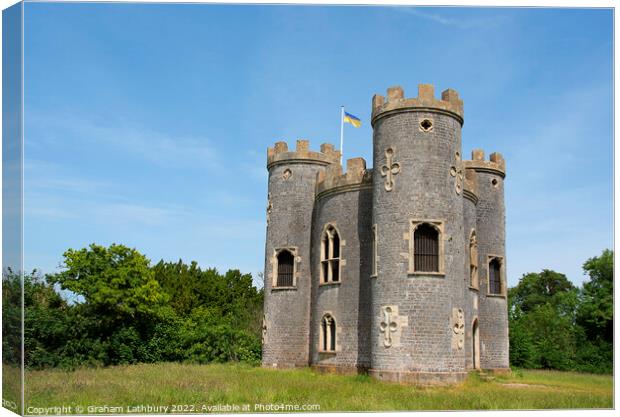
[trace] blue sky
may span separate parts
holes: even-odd
[[[468,158],[473,148],[502,152],[507,162],[507,264],[509,285],[515,285],[523,273],[549,268],[565,273],[575,284],[583,281],[582,262],[613,246],[613,147],[612,10],[546,9],[185,5],[177,4],[25,4],[25,266],[55,272],[65,249],[117,242],[137,248],[152,260],[196,260],[202,267],[237,268],[255,275],[264,268],[266,185],[266,148],[278,140],[309,139],[314,150],[324,141],[338,143],[340,105],[363,120],[362,128],[346,130],[345,157],[363,156],[371,166],[370,104],[372,95],[399,83],[407,96],[416,96],[418,83],[434,83],[437,93],[446,88],[455,88],[464,100],[463,154]]]

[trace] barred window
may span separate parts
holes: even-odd
[[[292,287],[294,284],[294,255],[288,250],[282,250],[277,256],[277,280],[276,285],[279,287]]]
[[[439,272],[439,233],[434,227],[426,223],[425,223],[418,226],[414,233],[414,270],[417,272]]]
[[[321,345],[320,347],[322,351],[336,351],[336,323],[334,318],[329,314],[325,314],[321,321]]]
[[[499,258],[492,258],[489,263],[489,294],[502,294],[501,275],[501,262]]]
[[[340,282],[340,238],[336,229],[331,225],[327,227],[322,236],[321,243],[322,247],[321,252],[321,274],[320,281],[323,283],[336,282]]]

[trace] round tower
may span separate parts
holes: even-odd
[[[473,150],[471,161],[465,161],[466,171],[475,171],[478,181],[478,202],[476,206],[476,228],[478,248],[479,310],[480,368],[500,372],[509,372],[509,351],[507,305],[507,291],[505,245],[505,214],[504,195],[505,161],[500,153],[492,153],[487,161],[483,150]]]
[[[461,128],[463,124],[463,104],[456,91],[449,89],[443,92],[440,99],[435,99],[433,85],[419,85],[417,98],[405,98],[401,87],[388,88],[387,99],[375,94],[372,105],[373,147],[373,204],[372,221],[376,236],[376,275],[371,278],[371,375],[386,380],[424,384],[457,382],[466,376],[464,340],[466,283],[468,278],[463,212],[464,166],[461,157]]]
[[[320,152],[309,151],[307,140],[297,140],[296,151],[289,151],[286,142],[277,142],[273,148],[268,148],[267,168],[269,172],[268,183],[267,222],[265,257],[264,288],[263,348],[262,365],[268,367],[284,367],[307,366],[309,362],[309,354],[311,286],[311,231],[317,174],[333,163],[339,163],[340,153],[334,150],[333,145],[323,144]]]

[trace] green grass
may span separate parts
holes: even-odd
[[[309,369],[275,370],[232,364],[193,365],[187,364],[165,363],[113,367],[98,369],[28,371],[26,375],[26,414],[33,414],[31,407],[70,406],[85,414],[89,413],[88,406],[121,406],[126,413],[127,406],[150,405],[185,405],[173,411],[186,413],[214,411],[202,407],[223,404],[236,405],[240,411],[256,412],[254,404],[317,404],[321,411],[451,410],[593,408],[613,408],[613,376],[549,371],[520,370],[507,377],[498,377],[492,381],[483,381],[475,373],[458,386],[423,388],[380,382],[366,376],[346,376],[318,374]]]
[[[17,413],[19,413],[19,409],[21,405],[21,369],[17,366],[12,364],[2,363],[2,392],[3,406],[8,409]]]

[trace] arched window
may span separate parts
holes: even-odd
[[[439,233],[436,228],[427,223],[423,223],[416,228],[414,234],[414,270],[417,272],[439,272]]]
[[[277,255],[277,277],[276,286],[281,287],[290,287],[294,286],[294,255],[288,250],[281,250]]]
[[[502,267],[500,258],[494,257],[489,262],[489,293],[497,295],[502,294],[502,284],[501,273]]]
[[[340,282],[340,238],[336,229],[330,225],[325,230],[323,233],[321,243],[321,275],[320,279],[321,283]]]
[[[325,314],[321,321],[321,327],[320,350],[328,352],[336,350],[336,323],[334,318],[329,314]]]

